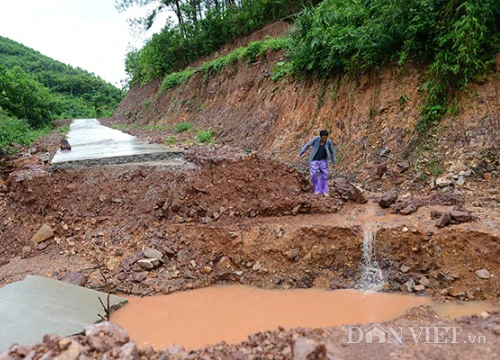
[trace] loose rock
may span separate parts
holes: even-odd
[[[453,183],[454,182],[450,180],[445,178],[440,178],[436,179],[436,185],[441,188],[444,188],[452,185]]]
[[[300,250],[296,248],[288,250],[284,253],[288,260],[293,261],[298,261],[300,256]]]
[[[403,273],[407,273],[410,269],[410,267],[406,265],[402,265],[404,266],[401,266],[400,271]]]
[[[309,338],[301,337],[294,341],[292,348],[293,360],[301,360],[326,359],[326,348],[324,344],[316,340]]]
[[[68,338],[64,338],[59,341],[59,348],[64,349],[60,354],[52,359],[56,360],[74,360],[79,359],[81,353],[83,349],[83,347],[76,341],[72,340]]]
[[[400,209],[400,214],[405,215],[409,215],[417,211],[418,210],[418,206],[416,204],[412,203],[411,203],[406,206],[406,207],[401,210]]]
[[[489,271],[486,269],[483,269],[475,271],[475,273],[479,278],[484,279],[489,279],[490,277]]]
[[[375,179],[381,179],[383,176],[387,171],[387,165],[386,163],[382,163],[377,166],[375,175]]]
[[[61,278],[61,281],[74,285],[83,287],[85,285],[86,279],[85,275],[79,272],[69,272]]]
[[[153,259],[157,259],[163,262],[163,254],[159,251],[155,249],[148,247],[147,247],[143,250],[143,254],[146,258]]]
[[[347,179],[343,178],[335,178],[333,184],[336,190],[341,196],[343,198],[347,200],[351,200],[357,203],[365,203],[368,201],[361,192],[360,190],[350,183]]]
[[[152,270],[159,266],[160,264],[160,260],[155,258],[150,258],[148,259],[142,259],[136,262],[144,269],[147,270]]]
[[[102,352],[108,351],[117,346],[125,344],[129,341],[129,335],[124,329],[117,325],[113,323],[107,322],[102,322],[104,323],[95,324],[85,327],[85,334],[88,338],[89,345],[98,350]]]
[[[473,218],[470,212],[465,210],[459,210],[455,211],[451,211],[450,214],[451,220],[455,222],[460,223],[468,222],[472,221],[472,217]]]
[[[419,279],[419,283],[424,286],[427,287],[430,285],[430,281],[425,277],[423,277]]]
[[[442,228],[449,225],[451,222],[451,217],[450,213],[446,212],[443,212],[440,216],[435,226],[439,228]]]
[[[122,258],[113,256],[106,262],[106,266],[109,271],[112,271],[119,267],[121,264],[121,259]]]
[[[389,191],[385,193],[379,198],[378,203],[382,208],[386,208],[390,207],[393,203],[395,203],[398,197],[398,195],[397,191],[396,191],[392,190],[394,191]]]
[[[52,228],[48,225],[46,224],[45,223],[31,239],[32,243],[36,245],[45,241],[53,237],[54,236],[54,232]]]
[[[398,169],[400,173],[403,173],[407,171],[410,167],[410,163],[406,161],[405,161],[397,164]]]
[[[401,291],[407,293],[405,292],[412,293],[416,285],[413,279],[410,279],[400,287]]]
[[[416,285],[414,288],[414,289],[417,293],[419,291],[423,291],[425,290],[425,286],[421,285]]]

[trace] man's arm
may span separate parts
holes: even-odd
[[[329,141],[330,150],[332,155],[332,163],[335,164],[336,164],[336,156],[333,144],[333,142]]]
[[[315,140],[316,140],[316,136],[315,138],[311,139],[301,150],[299,153],[299,156],[302,156],[307,150],[307,149],[313,145]]]

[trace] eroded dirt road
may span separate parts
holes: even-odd
[[[498,207],[494,201],[486,206],[474,206],[469,198],[443,193],[440,189],[403,194],[403,202],[418,204],[418,210],[404,217],[393,208],[381,208],[375,201],[380,194],[361,192],[345,181],[331,180],[332,193],[329,198],[313,196],[307,176],[295,168],[262,155],[244,155],[235,149],[188,151],[185,158],[193,166],[172,168],[161,162],[56,170],[50,173],[42,155],[54,149],[55,141],[47,143],[31,156],[11,161],[0,194],[0,215],[2,223],[0,247],[0,286],[22,278],[27,274],[37,274],[60,279],[72,272],[83,275],[83,285],[104,291],[104,282],[97,268],[102,268],[113,292],[140,295],[163,294],[215,284],[239,283],[266,288],[353,288],[360,278],[363,229],[367,223],[376,223],[376,254],[386,279],[383,291],[425,294],[441,301],[460,300],[485,300],[497,305],[500,291],[499,261],[500,257]],[[346,330],[333,328],[324,330],[283,330],[251,336],[249,341],[237,346],[217,345],[190,354],[179,350],[170,350],[166,358],[290,358],[299,339],[308,337],[315,344],[311,349],[342,358],[362,354],[372,346],[345,347],[338,337]],[[497,314],[483,319],[473,318],[460,323],[469,330],[488,335],[489,343],[481,347],[446,346],[446,353],[458,358],[465,354],[491,358],[492,349],[499,344]],[[409,342],[399,349],[384,347],[376,351],[384,356],[415,358],[419,353],[432,358],[442,356],[444,350],[433,347],[420,348]],[[438,229],[433,213],[451,212],[455,208],[471,210],[474,220]],[[121,356],[116,346],[99,349],[89,343],[88,337],[77,337],[76,341],[89,348],[81,352],[91,356]],[[435,316],[422,309],[398,320],[393,324],[435,324]],[[36,348],[37,355],[51,350],[54,356],[67,350],[52,338]],[[31,239],[43,224],[50,226],[55,235],[47,240],[34,245]],[[157,359],[161,353],[148,348],[139,354]]]

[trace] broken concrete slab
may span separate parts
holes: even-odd
[[[0,351],[5,350],[11,345],[15,343],[22,345],[32,345],[42,340],[43,335],[52,333],[63,336],[67,336],[79,333],[87,326],[100,320],[99,314],[104,315],[104,310],[99,301],[99,296],[105,304],[108,294],[43,277],[30,275],[22,281],[11,283],[0,289]],[[125,304],[127,300],[118,296],[110,295],[110,307],[115,310]]]
[[[172,149],[160,144],[150,144],[124,132],[101,125],[97,119],[79,119],[72,122],[68,136],[68,140],[72,148],[71,150],[58,150],[51,163],[51,168],[63,168],[81,166],[111,165],[138,162],[155,161],[179,158],[182,151],[178,149]]]

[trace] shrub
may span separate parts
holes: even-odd
[[[150,108],[149,107],[153,101],[152,99],[146,99],[145,101],[144,99],[143,106],[146,109]]]
[[[177,133],[181,133],[190,130],[193,126],[193,124],[184,122],[179,122],[181,123],[177,123],[175,127],[175,132]]]
[[[4,111],[0,107],[0,154],[8,153],[10,145],[28,145],[45,134],[51,131],[48,127],[42,129],[34,130],[31,128],[27,121],[7,116]]]
[[[173,136],[171,136],[166,138],[165,143],[167,145],[172,146],[176,144],[176,138]]]
[[[212,130],[199,130],[196,134],[196,142],[201,143],[212,143],[213,141],[213,135]]]
[[[293,45],[290,52],[290,59],[293,65],[292,72],[296,75],[308,74],[324,77],[345,73],[360,73],[373,70],[384,64],[396,60],[401,64],[412,61],[427,65],[426,81],[422,89],[424,96],[422,109],[418,129],[423,130],[435,123],[447,112],[447,102],[457,90],[463,89],[487,69],[493,57],[500,49],[499,23],[500,9],[496,1],[484,0],[425,1],[417,0],[383,0],[363,1],[341,0],[325,0],[313,9],[304,11],[296,22],[297,30],[293,37]]]
[[[165,76],[160,88],[160,93],[161,93],[171,88],[181,84],[186,81],[195,73],[194,69],[190,68],[187,68],[187,69],[181,72],[177,72],[169,74]]]
[[[258,56],[262,55],[266,51],[267,47],[266,47],[264,42],[262,41],[254,41],[256,42],[251,42],[247,47],[247,55],[250,63],[254,62],[256,61]]]

